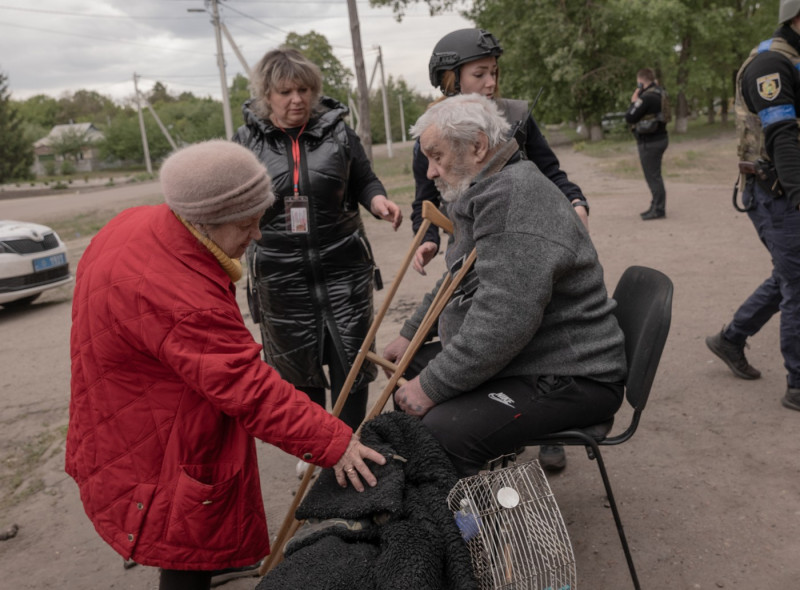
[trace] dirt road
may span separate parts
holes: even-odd
[[[671,145],[665,166],[668,196],[667,219],[642,223],[638,213],[647,207],[646,187],[638,171],[633,148],[615,158],[597,159],[563,148],[557,150],[564,169],[584,189],[592,204],[591,233],[605,269],[610,292],[627,265],[648,265],[668,273],[675,285],[673,325],[649,404],[636,437],[627,444],[607,450],[605,457],[644,589],[796,588],[800,577],[800,507],[800,455],[795,430],[800,422],[800,414],[780,407],[786,380],[778,347],[778,322],[773,319],[753,341],[747,355],[764,376],[754,383],[737,380],[704,346],[704,337],[718,330],[739,304],[770,272],[770,261],[747,218],[729,205],[735,157],[729,137]],[[28,311],[0,311],[0,425],[0,475],[21,480],[14,503],[0,504],[0,532],[15,522],[20,528],[17,537],[0,543],[1,588],[156,588],[157,572],[143,566],[124,571],[121,559],[99,539],[82,510],[75,485],[63,472],[63,440],[69,392],[68,332],[71,291],[63,288],[46,294]],[[549,480],[570,532],[576,556],[579,589],[610,590],[632,587],[595,465],[587,460],[583,449],[568,449],[569,468]],[[272,531],[276,532],[294,486],[294,459],[259,443],[263,489]],[[396,234],[368,218],[367,227],[387,285],[391,281],[411,238],[406,225]],[[410,272],[378,337],[379,349],[393,337],[403,317],[435,279],[434,270],[425,278]],[[83,238],[69,242],[73,265],[88,241]],[[14,199],[0,202],[0,217],[12,217],[12,207],[22,207]],[[224,587],[236,590],[254,587],[256,580],[237,580]],[[138,187],[152,198],[153,184]]]

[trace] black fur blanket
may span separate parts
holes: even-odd
[[[324,470],[297,510],[296,518],[309,520],[286,548],[286,559],[260,580],[256,590],[272,590],[294,588],[302,590],[418,590],[471,590],[476,588],[468,551],[446,503],[446,496],[458,479],[452,465],[439,444],[417,419],[398,412],[380,415],[364,425],[361,437],[363,443],[381,452],[388,460],[385,466],[372,465],[379,484],[358,494],[350,485],[345,489],[339,488],[331,469]]]

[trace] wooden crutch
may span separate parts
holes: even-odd
[[[415,335],[399,362],[395,364],[374,353],[370,350],[380,325],[419,246],[432,223],[452,234],[453,229],[452,224],[432,203],[425,201],[423,205],[423,222],[415,237],[392,285],[364,340],[332,411],[332,415],[338,416],[341,411],[364,361],[369,360],[394,372],[374,405],[359,427],[382,412],[395,387],[406,382],[401,376],[405,371],[454,292],[474,262],[476,254],[473,250],[454,279],[447,273]],[[309,465],[303,477],[278,533],[270,555],[264,560],[259,570],[259,575],[263,576],[282,560],[284,543],[291,538],[302,523],[294,518],[294,514],[305,494],[314,472],[314,465]]]

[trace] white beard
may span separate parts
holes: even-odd
[[[452,185],[440,179],[436,179],[434,182],[443,200],[448,203],[456,201],[466,192],[470,185],[471,180],[469,177],[465,177],[455,185]]]

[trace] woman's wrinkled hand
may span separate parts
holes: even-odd
[[[383,466],[386,462],[386,458],[378,452],[360,443],[358,438],[354,433],[345,451],[339,460],[333,467],[336,480],[341,487],[346,487],[348,480],[358,492],[363,492],[365,488],[361,480],[362,477],[370,487],[374,487],[378,481],[364,461],[366,459]]]

